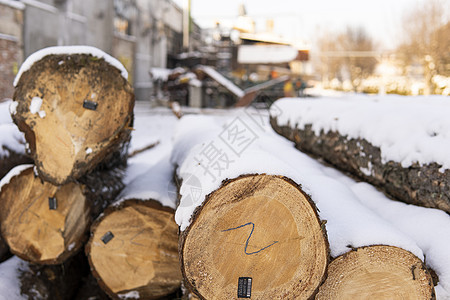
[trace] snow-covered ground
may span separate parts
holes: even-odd
[[[205,195],[219,187],[222,177],[233,177],[244,171],[278,173],[289,176],[298,181],[316,204],[320,212],[320,217],[327,220],[326,226],[333,257],[349,250],[348,245],[355,247],[373,244],[385,244],[394,245],[410,251],[425,261],[438,274],[440,281],[436,289],[438,299],[450,299],[450,216],[439,210],[413,206],[390,200],[369,184],[356,182],[339,172],[323,165],[295,149],[292,143],[277,135],[268,124],[268,112],[249,109],[215,110],[195,110],[183,108],[183,112],[188,114],[179,121],[168,108],[151,108],[149,103],[137,102],[135,110],[135,120],[130,152],[140,149],[158,141],[158,145],[131,158],[125,180],[127,184],[134,182],[152,169],[167,168],[167,161],[172,152],[172,162],[181,163],[187,155],[197,155],[212,141],[229,141],[231,129],[247,130],[246,144],[241,140],[231,152],[227,152],[234,162],[229,161],[228,169],[221,169],[220,180],[207,180],[200,182],[201,194]],[[189,217],[196,205],[202,204],[198,203],[182,203],[178,212],[177,222],[184,227],[189,223]],[[173,206],[175,188],[170,183],[158,185],[156,197],[170,201],[166,205]],[[8,273],[11,268],[1,265],[0,270],[0,286],[16,275]],[[194,166],[180,166],[185,171],[192,172]],[[245,160],[252,161],[258,160],[258,164],[245,163]],[[199,168],[199,172],[205,176],[204,169]],[[216,147],[222,145],[225,149],[226,145],[217,143]],[[13,258],[11,264],[19,263]]]

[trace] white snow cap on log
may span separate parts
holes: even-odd
[[[30,55],[24,62],[21,66],[18,73],[15,78],[13,85],[17,86],[18,83],[22,74],[31,68],[34,63],[49,55],[61,55],[84,54],[91,55],[95,57],[104,59],[108,63],[119,70],[120,70],[122,76],[126,79],[128,78],[128,73],[123,65],[119,61],[108,54],[97,48],[90,46],[55,46],[41,49]]]
[[[335,257],[351,250],[348,246],[355,247],[379,244],[393,245],[410,251],[423,260],[423,252],[413,240],[363,205],[357,197],[348,187],[327,175],[322,170],[323,166],[306,155],[296,150],[291,143],[271,132],[258,131],[257,127],[252,125],[252,120],[243,114],[222,124],[211,117],[184,116],[179,122],[175,135],[175,143],[171,159],[174,164],[178,166],[177,174],[183,181],[180,191],[181,201],[174,218],[182,231],[189,226],[194,210],[203,203],[207,195],[219,188],[223,180],[236,178],[244,174],[264,174],[286,176],[302,186],[303,190],[309,194],[318,207],[321,219],[327,220],[326,226],[330,243],[331,255]],[[228,139],[230,134],[247,131],[246,141],[253,141],[244,149],[234,149],[238,154],[230,149],[233,141]],[[209,152],[220,150],[221,162],[229,160],[229,165],[218,173],[212,165],[208,165],[208,159],[204,154]],[[243,139],[237,141],[242,144]]]
[[[113,205],[118,205],[125,200],[130,199],[155,200],[161,203],[163,205],[175,209],[176,205],[177,191],[172,181],[173,173],[173,167],[167,155],[150,167],[144,173],[139,175],[129,183],[120,194],[118,198],[119,200]]]
[[[0,193],[2,188],[2,187],[7,184],[9,184],[10,180],[14,177],[19,175],[25,170],[30,168],[34,166],[35,165],[29,164],[24,164],[15,167],[8,172],[1,180],[0,183]]]
[[[400,163],[405,168],[417,162],[422,165],[434,162],[442,165],[442,169],[450,169],[450,119],[448,115],[450,104],[448,97],[442,96],[423,96],[409,97],[392,95],[388,96],[346,95],[345,97],[337,98],[328,97],[311,99],[299,98],[285,98],[276,102],[276,108],[272,109],[272,114],[277,117],[278,126],[287,125],[304,129],[306,125],[311,124],[316,136],[321,132],[336,131],[349,138],[361,138],[380,148],[383,161],[392,161]]]
[[[0,299],[12,299],[16,300],[27,299],[29,298],[21,295],[21,285],[19,277],[21,272],[28,270],[28,263],[15,256],[4,262],[0,264],[0,295],[3,297]]]

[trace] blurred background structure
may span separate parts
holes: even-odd
[[[169,101],[196,107],[224,107],[287,96],[306,96],[312,94],[311,87],[370,93],[393,93],[407,95],[432,94],[450,95],[450,0],[411,0],[398,17],[399,28],[391,29],[399,33],[396,42],[387,47],[375,38],[363,25],[350,24],[346,27],[317,27],[311,35],[303,35],[299,26],[277,27],[277,22],[288,19],[305,23],[293,8],[286,7],[286,14],[252,15],[242,3],[233,7],[234,15],[223,17],[220,11],[211,11],[207,23],[201,15],[197,19],[193,13],[197,0],[0,0],[0,99],[13,96],[12,82],[24,58],[41,48],[61,45],[88,45],[97,47],[119,59],[129,71],[129,80],[134,86],[137,99],[163,104]],[[261,6],[266,5],[269,12],[278,4],[274,1],[261,1]],[[296,35],[291,35],[290,29],[296,30]],[[355,21],[359,17],[354,11]]]

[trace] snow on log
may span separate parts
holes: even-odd
[[[244,159],[216,174],[213,165],[207,170],[206,157],[202,157],[200,153],[219,154],[217,159],[226,163],[239,158],[229,156],[232,152],[225,152],[225,144],[221,144],[219,139],[214,139],[209,143],[203,144],[198,140],[219,133],[209,119],[186,116],[181,119],[172,157],[172,161],[178,166],[177,175],[182,182],[180,187],[181,201],[176,213],[176,219],[182,230],[179,246],[181,264],[186,286],[201,299],[246,297],[272,299],[283,297],[292,298],[308,298],[314,295],[325,276],[329,255],[328,243],[324,226],[318,217],[314,203],[296,182],[282,173],[266,174],[271,171],[265,164],[278,161],[274,155],[258,151],[253,158],[247,161],[249,149],[243,155]],[[203,145],[209,145],[209,150],[202,149]],[[219,152],[213,153],[216,146]]]
[[[102,161],[113,152],[127,154],[125,149],[128,144],[133,117],[134,97],[132,87],[124,77],[124,71],[119,62],[96,48],[95,47],[53,47],[40,50],[29,57],[23,64],[15,80],[14,107],[12,118],[19,128],[24,133],[40,177],[49,182],[60,185],[79,178],[95,168]]]
[[[0,214],[2,236],[8,244],[12,252],[23,259],[34,263],[51,264],[57,264],[61,263],[74,254],[82,247],[89,227],[91,207],[89,200],[84,196],[84,186],[73,182],[62,186],[57,186],[43,181],[35,175],[32,165],[20,165],[9,172],[1,182],[0,197],[0,204],[2,208]]]
[[[269,177],[276,175],[284,176],[301,185],[301,189],[308,194],[318,207],[320,218],[327,223],[321,227],[326,227],[332,257],[337,257],[354,248],[375,245],[386,245],[398,247],[410,252],[424,261],[424,253],[418,243],[426,250],[431,249],[433,259],[441,259],[446,255],[445,246],[436,248],[427,244],[424,236],[416,235],[414,240],[409,234],[364,205],[361,200],[347,184],[348,178],[341,183],[340,178],[345,177],[336,171],[326,167],[293,147],[291,143],[264,128],[258,130],[251,119],[239,114],[234,120],[229,120],[224,124],[207,117],[184,116],[180,122],[175,135],[175,143],[171,161],[178,166],[177,174],[182,180],[180,191],[181,199],[175,217],[182,231],[181,236],[180,250],[183,255],[185,241],[198,220],[206,221],[201,216],[210,210],[209,206],[218,210],[213,219],[220,213],[228,212],[229,205],[220,205],[221,201],[229,203],[242,196],[253,192],[261,181],[256,180],[235,197],[227,197],[223,200],[218,200],[219,190],[238,186],[238,180],[250,176],[239,176],[243,174],[265,174]],[[271,230],[279,230],[280,224],[284,224],[284,218],[263,234],[263,241],[254,245],[252,242],[258,226],[252,232],[251,216],[262,208],[254,206],[254,208],[234,211],[232,217],[242,222],[230,228],[234,228],[248,224],[232,231],[245,230],[239,240],[219,245],[220,258],[225,255],[221,252],[232,246],[240,245],[250,253],[269,245],[278,239],[270,235]],[[195,283],[188,287],[204,297],[201,291],[211,283],[219,280],[204,266],[208,266],[202,258],[186,261],[182,255],[182,268],[186,268],[187,263],[202,267],[198,272]],[[195,239],[204,239],[213,245],[222,235],[220,220],[216,220],[215,235],[209,233]],[[219,282],[221,289],[233,285],[237,289],[235,280],[230,280],[226,283]],[[445,264],[440,271],[445,277],[449,269]],[[247,141],[245,148],[241,151],[236,147],[242,144]],[[278,242],[263,251],[274,250]],[[398,210],[397,215],[401,216],[403,210]],[[267,215],[274,215],[273,208]],[[191,276],[184,271],[185,278]],[[208,159],[216,157],[213,163]],[[216,253],[211,251],[202,251],[206,253]],[[291,253],[291,260],[296,254]],[[211,201],[220,202],[214,205]],[[250,232],[253,238],[248,239]],[[232,135],[240,132],[240,136]],[[205,263],[197,264],[200,260]],[[268,272],[273,269],[267,268]]]
[[[328,272],[326,281],[320,288],[318,293],[315,299],[320,300],[337,299],[335,300],[354,299],[436,299],[433,287],[432,277],[421,260],[409,252],[400,248],[390,246],[376,245],[377,246],[364,247],[355,249],[333,260],[328,267]]]
[[[404,202],[427,207],[438,208],[450,213],[450,161],[448,153],[450,149],[450,120],[447,115],[450,106],[448,99],[439,97],[399,97],[360,96],[347,99],[330,98],[306,100],[302,99],[285,99],[277,101],[271,112],[271,123],[275,131],[294,142],[299,149],[324,159],[335,166],[377,186],[393,197]]]
[[[7,245],[3,239],[1,235],[0,236],[0,262],[1,262],[5,259],[6,259],[9,252],[9,249]]]
[[[21,164],[32,163],[32,159],[25,152],[25,139],[23,133],[21,133],[13,123],[10,114],[10,108],[12,112],[15,108],[10,99],[9,101],[0,102],[0,179],[14,167]]]
[[[0,294],[3,299],[15,299],[13,300],[37,299],[71,300],[77,290],[81,277],[81,266],[79,257],[70,260],[63,264],[54,266],[38,265],[34,265],[28,262],[22,260],[16,256],[15,256],[0,264]]]
[[[122,299],[128,296],[134,299],[155,299],[171,294],[180,288],[182,279],[178,256],[178,227],[174,220],[174,211],[176,199],[175,187],[171,184],[173,169],[167,156],[129,183],[119,196],[117,202],[110,206],[93,225],[91,230],[92,234],[86,249],[91,269],[101,288],[111,297],[115,299]]]

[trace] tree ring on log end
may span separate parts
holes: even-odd
[[[329,255],[328,242],[313,203],[306,194],[302,192],[298,185],[284,177],[268,175],[246,175],[230,181],[209,195],[203,206],[197,212],[191,224],[183,233],[180,248],[182,257],[182,271],[189,288],[200,297],[207,299],[237,299],[240,278],[251,278],[251,290],[248,291],[253,299],[280,299],[284,298],[307,299],[315,293],[324,279]]]
[[[62,186],[56,186],[48,182],[44,182],[34,174],[32,166],[11,179],[9,183],[3,187],[0,196],[1,209],[0,213],[1,219],[1,229],[3,237],[8,244],[12,252],[23,259],[33,263],[48,264],[60,264],[78,251],[85,241],[90,223],[90,214],[91,208],[88,200],[84,195],[84,187],[73,182]],[[53,200],[56,206],[49,206]]]
[[[408,251],[392,246],[377,245],[373,246],[358,248],[345,254],[340,256],[330,263],[328,270],[328,276],[326,280],[319,290],[316,299],[401,299],[435,299],[434,289],[431,276],[421,260]]]
[[[63,184],[80,177],[90,171],[110,153],[114,151],[129,134],[124,137],[123,132],[129,130],[131,126],[134,103],[134,95],[130,84],[121,76],[120,71],[103,60],[86,54],[58,55],[54,54],[46,56],[33,64],[31,68],[22,75],[17,86],[13,97],[18,104],[13,120],[24,133],[40,176],[45,180],[55,184]]]
[[[139,299],[155,299],[169,294],[175,291],[180,287],[182,279],[178,255],[178,227],[174,220],[174,211],[152,200],[135,200],[131,199],[123,202],[118,206],[114,206],[107,209],[102,217],[93,224],[91,238],[86,248],[91,268],[101,287],[113,298],[117,298],[121,295],[133,292],[139,293]]]

